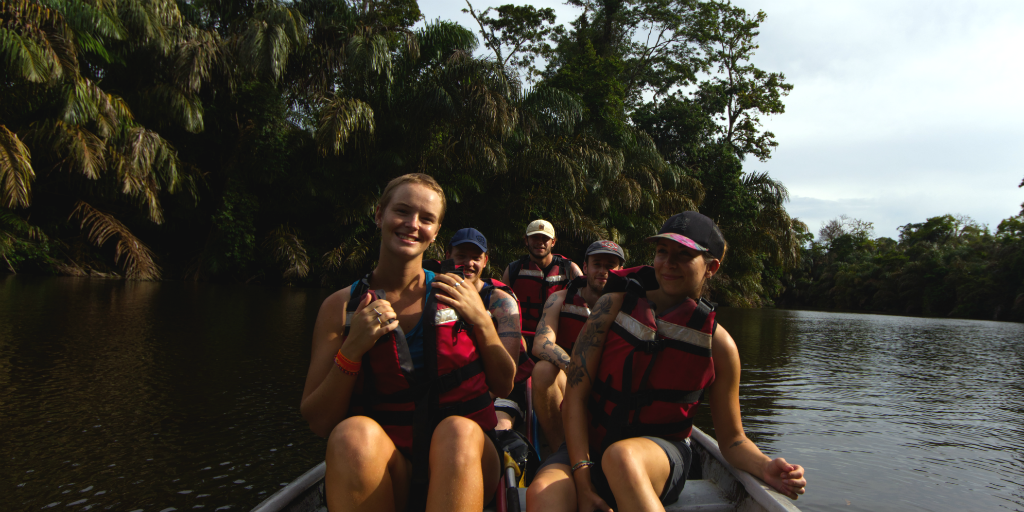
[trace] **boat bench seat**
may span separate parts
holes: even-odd
[[[736,505],[728,500],[717,485],[707,480],[687,480],[678,501],[665,507],[666,512],[731,512],[736,510]]]

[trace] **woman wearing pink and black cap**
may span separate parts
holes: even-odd
[[[684,485],[691,458],[689,433],[700,402],[707,400],[722,454],[734,466],[753,474],[792,499],[805,492],[804,469],[781,458],[772,459],[762,453],[744,434],[739,407],[740,363],[736,344],[728,332],[715,322],[714,306],[706,300],[708,282],[718,270],[727,248],[723,235],[710,219],[696,212],[685,212],[669,218],[657,235],[647,240],[657,245],[653,266],[628,269],[615,285],[620,291],[605,293],[594,306],[573,350],[562,411],[567,445],[547,459],[529,492],[527,502],[529,511],[660,510],[677,499]]]

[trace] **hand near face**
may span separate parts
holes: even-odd
[[[437,299],[455,310],[464,321],[474,325],[482,325],[486,322],[490,323],[490,318],[484,306],[478,290],[469,282],[453,274],[437,274],[432,285],[438,293]]]
[[[387,300],[381,299],[373,300],[374,296],[368,293],[364,296],[356,310],[352,314],[349,333],[342,348],[347,357],[356,361],[371,349],[379,338],[395,330],[399,325],[396,314]]]

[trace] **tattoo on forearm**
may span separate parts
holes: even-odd
[[[535,344],[542,341],[540,357],[562,369],[566,369],[570,361],[569,355],[559,346],[555,342],[549,335],[553,334],[553,330],[548,325],[543,325],[535,337]]]
[[[553,307],[557,301],[557,296],[553,294],[553,295],[548,298],[544,306],[544,310],[547,310]]]
[[[518,339],[518,338],[522,336],[520,331],[501,331],[503,332],[498,332],[498,336],[502,338],[509,338],[509,337]]]
[[[579,337],[574,347],[572,358],[566,371],[568,385],[574,386],[580,383],[586,377],[593,380],[587,368],[589,352],[603,345],[605,339],[606,329],[601,327],[611,310],[611,297],[606,295],[601,297],[591,310],[586,329]]]
[[[744,440],[739,440],[730,445],[730,448],[733,448],[740,445],[740,444],[744,443]]]

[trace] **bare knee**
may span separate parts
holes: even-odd
[[[641,462],[631,443],[623,441],[615,442],[605,450],[601,460],[602,468],[609,480],[625,477],[626,475],[635,474],[641,467]]]
[[[449,460],[457,459],[461,463],[469,463],[474,461],[479,464],[483,446],[484,434],[480,426],[473,420],[459,416],[452,416],[440,421],[433,434],[430,451],[432,461],[439,457]]]
[[[527,490],[527,512],[541,511],[545,512],[558,511],[570,512],[576,509],[575,483],[569,475],[568,466],[548,466],[537,475]]]
[[[356,416],[347,419],[338,424],[332,431],[328,439],[328,453],[348,457],[354,456],[359,457],[379,450],[382,446],[381,442],[386,439],[390,445],[390,440],[381,426],[373,420],[364,416]]]
[[[381,426],[373,420],[363,415],[344,420],[333,429],[328,439],[326,459],[329,470],[332,474],[344,477],[351,484],[373,484],[375,476],[384,471],[394,451],[394,445]]]
[[[552,386],[555,382],[561,370],[553,364],[547,361],[539,361],[536,364],[531,375],[532,376],[535,388],[546,388]]]

